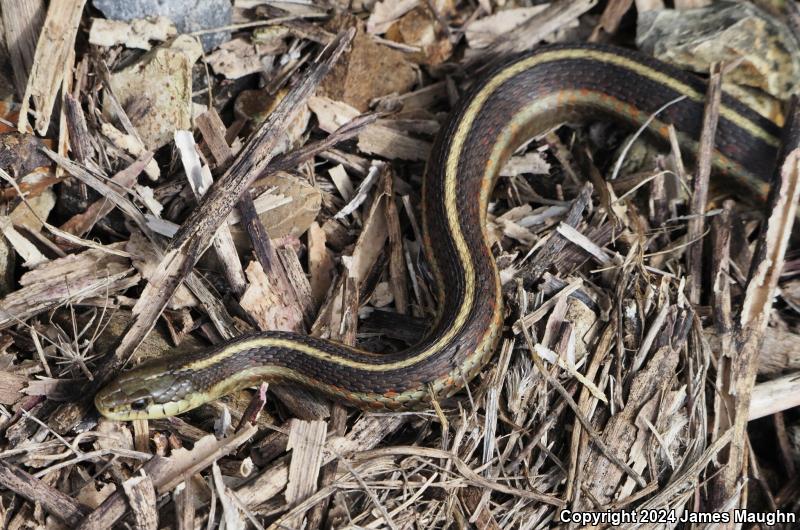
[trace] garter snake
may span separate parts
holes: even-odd
[[[500,336],[504,315],[500,281],[485,231],[486,211],[495,176],[513,151],[524,141],[560,124],[593,118],[605,118],[635,126],[643,125],[658,109],[663,109],[647,127],[654,139],[667,139],[669,123],[675,126],[682,149],[690,155],[696,151],[703,115],[705,83],[700,79],[638,53],[612,47],[592,45],[560,45],[543,48],[498,67],[464,96],[434,142],[424,178],[421,213],[424,229],[424,244],[437,283],[439,310],[431,330],[418,345],[397,353],[375,354],[322,339],[285,332],[268,332],[239,338],[205,352],[157,361],[124,373],[97,394],[95,402],[99,412],[113,419],[157,418],[181,413],[231,392],[264,380],[301,384],[340,401],[366,409],[391,410],[421,408],[433,398],[447,396],[462,388],[490,359]],[[716,171],[757,196],[764,197],[769,189],[764,179],[770,175],[779,145],[779,129],[775,124],[729,96],[723,95],[713,160]],[[684,98],[665,106],[683,94]]]

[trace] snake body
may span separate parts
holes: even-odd
[[[436,279],[439,307],[434,326],[419,344],[399,353],[376,354],[322,339],[285,332],[268,332],[242,337],[205,352],[161,360],[126,372],[96,395],[95,404],[103,415],[116,419],[158,418],[181,413],[236,390],[264,381],[301,384],[339,401],[370,410],[416,409],[459,390],[489,361],[500,336],[504,314],[500,280],[485,231],[486,211],[495,178],[508,157],[523,141],[564,123],[602,118],[640,127],[660,109],[647,128],[654,139],[667,140],[669,123],[675,126],[683,152],[690,155],[696,151],[703,115],[705,84],[701,79],[637,53],[603,45],[559,45],[545,48],[502,65],[473,87],[463,98],[438,135],[427,165],[423,187],[422,215],[426,252]],[[765,181],[775,163],[780,131],[775,124],[729,96],[723,95],[713,161],[715,168],[733,184],[763,198],[769,189]]]

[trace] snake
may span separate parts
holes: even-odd
[[[548,45],[502,62],[470,87],[457,103],[435,138],[424,172],[421,194],[422,241],[434,283],[438,307],[428,332],[416,344],[401,351],[378,353],[307,335],[276,330],[243,336],[203,351],[161,358],[124,372],[95,395],[95,404],[101,414],[115,420],[154,419],[180,414],[235,391],[264,382],[304,386],[335,401],[369,411],[420,410],[463,389],[490,362],[502,335],[505,316],[501,282],[486,229],[487,211],[494,184],[503,165],[522,144],[561,125],[601,120],[631,128],[641,127],[653,142],[666,146],[673,126],[682,152],[691,159],[696,157],[703,120],[707,84],[703,79],[638,52],[607,45],[585,44]],[[780,145],[780,127],[728,93],[722,93],[712,161],[715,174],[751,197],[765,198],[769,190],[768,182]]]

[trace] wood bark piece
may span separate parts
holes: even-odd
[[[8,405],[12,405],[18,401],[23,397],[22,391],[27,385],[29,380],[26,376],[8,371],[4,370],[0,372],[0,404]]]
[[[161,259],[161,241],[150,228],[145,218],[131,200],[80,165],[49,150],[44,149],[45,153],[73,176],[102,194],[127,215],[147,237],[151,245],[146,250],[151,252]],[[217,297],[213,295],[196,273],[190,272],[186,280],[186,285],[201,302],[215,327],[223,338],[232,338],[236,333],[232,318]],[[147,305],[149,301],[140,297],[139,305]],[[69,234],[61,233],[61,238]]]
[[[530,270],[521,271],[520,275],[527,284],[538,280],[541,276],[553,263],[569,242],[563,237],[553,232],[549,239],[540,249],[537,255],[537,259],[532,264]],[[590,203],[593,186],[587,182],[582,188],[579,194],[574,200],[565,216],[563,223],[573,227],[576,227],[580,221],[585,210]]]
[[[535,491],[518,489],[504,485],[500,482],[494,482],[487,480],[471,469],[458,456],[446,451],[438,449],[409,446],[395,446],[360,452],[358,458],[364,460],[387,455],[414,455],[425,456],[452,461],[467,482],[477,487],[485,488],[521,498],[549,504],[558,507],[565,505],[562,500],[552,496],[539,493]]]
[[[237,506],[234,502],[229,488],[225,485],[220,467],[216,462],[212,462],[212,474],[214,485],[222,510],[221,524],[227,529],[245,530],[245,524]]]
[[[179,130],[174,132],[176,146],[180,153],[182,162],[191,188],[196,197],[199,201],[213,183],[211,173],[207,166],[203,166],[196,151],[193,136],[189,131]],[[240,295],[244,292],[246,285],[243,269],[227,223],[223,223],[214,238],[213,243],[215,251],[231,288],[235,294]]]
[[[239,300],[261,326],[262,330],[277,329],[303,331],[302,319],[298,322],[294,317],[298,300],[287,299],[285,287],[289,282],[283,269],[277,270],[278,274],[265,275],[265,271],[272,271],[265,268],[265,264],[276,265],[271,242],[265,228],[255,210],[254,202],[249,193],[245,193],[239,203],[239,209],[262,267],[254,267],[252,263],[248,268],[248,275],[260,284],[261,292],[267,291],[281,303],[278,307],[272,307],[252,297],[256,288],[252,285],[238,295],[243,297]],[[198,124],[208,147],[216,161],[218,168],[227,168],[234,157],[225,137],[225,127],[215,110],[211,109],[198,118]],[[281,315],[284,326],[269,327],[270,315]],[[250,292],[250,306],[244,301]],[[310,315],[305,319],[310,323]]]
[[[263,222],[264,218],[256,214],[254,201],[249,193],[245,193],[239,201],[239,211],[257,257],[261,265],[260,270],[251,264],[248,268],[248,273],[254,282],[259,283],[261,292],[269,294],[279,303],[277,308],[258,300],[252,285],[240,294],[240,300],[260,324],[262,330],[286,330],[303,331],[302,319],[298,322],[294,315],[300,305],[306,322],[310,323],[313,317],[307,311],[308,304],[302,303],[296,288],[290,292],[288,288],[293,286],[284,267],[277,261],[277,255]],[[234,156],[225,137],[225,127],[215,110],[211,109],[202,115],[198,120],[201,131],[208,147],[216,161],[218,168],[227,168]],[[275,322],[268,316],[282,314],[283,325],[272,327],[268,323]],[[271,182],[276,175],[270,175],[265,179]],[[290,207],[296,210],[296,205]]]
[[[419,160],[426,160],[430,149],[430,144],[381,124],[367,125],[358,135],[359,141],[358,147],[363,153],[374,154],[390,159]],[[321,96],[315,96],[309,99],[309,106],[316,116],[320,123],[320,128],[331,133],[359,117],[360,113],[357,109],[345,103]]]
[[[46,135],[57,94],[61,88],[65,70],[64,65],[68,63],[68,59],[72,52],[81,17],[86,0],[51,0],[38,42],[32,67],[19,114],[18,131],[23,133],[28,131],[28,112],[30,108],[30,100],[33,99],[36,118],[34,126],[37,132],[42,136]]]
[[[292,450],[286,491],[284,495],[288,504],[293,505],[303,500],[316,491],[318,478],[323,457],[323,451],[327,430],[326,421],[312,421],[292,420],[287,445],[287,450]],[[297,523],[301,523],[302,518],[298,516]]]
[[[203,138],[216,163],[216,168],[224,170],[233,160],[234,154],[227,142],[225,126],[215,109],[211,108],[199,116],[195,118],[195,123]]]
[[[345,262],[340,281],[336,283],[330,293],[330,303],[328,311],[321,311],[314,327],[319,330],[325,328],[331,339],[346,345],[355,346],[358,323],[359,291],[359,278],[352,276],[350,268]],[[341,404],[332,402],[328,427],[330,433],[339,436],[344,436],[346,428],[347,412]],[[339,461],[335,460],[316,470],[319,472],[318,488],[308,489],[306,498],[319,489],[323,489],[332,484],[336,477],[339,466]],[[330,498],[325,498],[308,513],[307,524],[310,529],[318,528],[324,519],[330,503]],[[299,521],[303,512],[298,512],[297,517]]]
[[[753,387],[748,417],[749,421],[800,406],[800,373],[797,372],[765,382],[757,384]]]
[[[63,101],[70,149],[79,163],[84,164],[89,160],[93,158],[95,154],[94,149],[90,140],[91,136],[88,128],[83,110],[77,98],[68,93],[64,96]]]
[[[220,45],[218,49],[205,58],[208,64],[216,74],[221,75],[228,79],[238,79],[251,74],[262,72],[264,68],[256,48],[249,39],[241,38],[236,38]]]
[[[58,259],[27,273],[21,278],[22,288],[12,292],[0,301],[0,329],[16,324],[53,307],[70,302],[76,303],[86,298],[113,295],[138,283],[140,277],[132,271],[130,259],[96,249],[90,249],[81,253],[71,255]],[[114,244],[111,249],[121,249],[121,244]]]
[[[394,194],[394,172],[389,168],[384,176],[384,185],[383,192],[386,197],[386,206],[385,210],[390,250],[389,269],[391,289],[393,294],[395,306],[399,314],[407,314],[408,310],[407,285],[407,271],[404,256],[402,235],[398,211]]]
[[[305,322],[303,306],[290,282],[289,277],[265,228],[256,214],[252,199],[247,192],[240,199],[238,206],[255,252],[257,263],[252,263],[248,268],[248,274],[259,279],[262,291],[271,293],[270,298],[280,302],[278,306],[269,308],[260,301],[256,301],[257,295],[252,295],[256,290],[251,286],[245,294],[251,293],[245,304],[251,304],[254,310],[258,306],[256,319],[265,331],[272,329],[289,329],[301,333],[311,321]],[[325,400],[301,386],[274,385],[272,390],[287,407],[298,417],[304,419],[318,419],[328,416],[328,407]],[[270,317],[264,319],[265,313]]]
[[[316,309],[310,283],[300,262],[297,253],[292,247],[287,245],[277,248],[277,255],[286,274],[288,282],[302,311],[306,323],[312,323],[316,313]]]
[[[750,400],[757,372],[761,339],[768,324],[777,284],[783,267],[785,255],[795,218],[800,190],[800,113],[797,108],[797,99],[793,97],[791,110],[784,128],[782,153],[779,158],[780,164],[773,180],[767,207],[769,215],[761,230],[751,267],[741,311],[735,323],[734,348],[736,355],[731,364],[731,390],[734,406],[732,427],[733,435],[729,454],[720,480],[719,489],[714,492],[720,510],[725,506],[730,512],[741,504],[742,494],[740,487],[746,479],[748,447],[746,433],[750,407]]]
[[[122,132],[114,126],[108,123],[101,124],[101,133],[116,147],[132,156],[139,158],[143,158],[148,152],[138,135],[138,133]],[[152,181],[156,181],[160,176],[160,169],[158,165],[154,160],[150,160],[147,164],[144,171]],[[109,102],[114,100],[112,95],[107,95]],[[113,94],[110,90],[106,94]]]
[[[468,25],[465,32],[465,37],[470,48],[474,50],[488,47],[497,40],[502,40],[530,19],[548,7],[547,3],[528,7],[521,7],[502,10],[480,19]]]
[[[759,375],[766,376],[774,376],[783,372],[800,370],[800,335],[792,332],[773,328],[767,328],[764,334],[758,369]]]
[[[404,50],[407,60],[417,63],[434,66],[439,65],[450,59],[453,53],[455,40],[447,17],[451,16],[455,11],[455,7],[451,2],[439,1],[436,6],[432,0],[425,0],[413,10],[407,13],[391,26],[385,37],[391,42],[407,46]]]
[[[297,37],[304,38],[320,44],[327,45],[334,39],[335,35],[311,20],[305,20],[292,15],[291,10],[281,8],[275,5],[265,4],[261,4],[256,9],[257,14],[266,18],[281,19],[281,29],[284,28]],[[326,16],[319,12],[315,13],[313,11],[319,9],[315,7],[310,15],[312,17],[322,15],[320,18],[325,18]]]
[[[132,513],[133,527],[137,530],[156,530],[158,527],[158,516],[156,504],[156,495],[153,483],[149,476],[136,476],[122,483],[122,488],[126,495]]]
[[[685,342],[688,330],[687,322],[691,322],[691,316],[673,306],[670,311],[669,325],[664,328],[660,342],[667,344],[660,347],[649,361],[644,369],[634,375],[628,398],[624,408],[612,417],[604,428],[602,437],[605,443],[617,458],[624,462],[628,462],[629,456],[639,430],[636,421],[642,407],[655,396],[664,391],[670,377],[678,363],[680,349]],[[604,454],[594,451],[588,457],[584,465],[584,482],[587,486],[587,493],[594,500],[604,505],[611,501],[624,475],[624,471]],[[582,506],[586,509],[591,509],[588,500],[584,499]]]
[[[30,269],[34,269],[42,266],[49,261],[45,255],[27,238],[22,235],[16,228],[8,216],[0,216],[0,231],[9,245],[24,261],[24,266]]]
[[[139,138],[146,149],[155,150],[172,141],[174,131],[191,128],[192,110],[192,66],[202,54],[202,47],[198,41],[187,35],[179,35],[175,39],[152,50],[135,63],[120,71],[109,75],[109,86],[122,108],[126,110]],[[110,116],[115,117],[116,112],[109,112]]]
[[[103,198],[96,201],[89,206],[85,211],[75,215],[62,225],[60,228],[65,231],[77,235],[82,235],[88,232],[97,222],[105,217],[115,206],[114,201],[110,201]],[[152,153],[148,153],[121,170],[110,179],[114,184],[124,189],[129,188],[134,185],[139,174],[142,172],[152,159]]]
[[[357,319],[358,297],[358,290],[367,278],[369,272],[383,253],[388,236],[387,220],[385,212],[388,199],[381,190],[376,195],[370,207],[362,230],[350,256],[345,258],[348,263],[345,268],[346,273],[342,273],[319,313],[318,317],[312,328],[312,335],[337,338],[348,344],[344,331],[346,330],[355,337],[355,319]],[[349,289],[356,294],[355,299],[348,298],[348,283],[350,283]],[[350,323],[344,328],[340,327],[349,321]],[[351,312],[350,316],[345,315],[347,311]]]
[[[319,214],[322,204],[322,193],[305,179],[290,173],[279,171],[258,180],[257,184],[259,190],[270,190],[269,194],[264,193],[251,200],[257,204],[267,197],[278,197],[282,200],[274,207],[259,213],[258,216],[270,238],[276,240],[288,235],[300,238]],[[244,245],[242,225],[233,227],[234,237],[240,245]]]
[[[310,280],[313,297],[315,304],[315,308],[318,308],[323,302],[332,280],[334,272],[333,258],[327,248],[326,243],[327,236],[322,228],[315,222],[310,227],[308,233],[308,269],[310,272]]]
[[[633,5],[633,0],[610,0],[607,4],[600,19],[595,27],[589,40],[592,42],[600,42],[603,38],[616,33],[623,17]]]
[[[44,23],[46,7],[44,0],[3,0],[0,4],[0,12],[3,22],[5,42],[7,47],[14,77],[14,82],[19,98],[25,93],[29,73],[32,68],[40,31]]]
[[[195,506],[196,498],[194,480],[190,479],[184,482],[184,487],[174,495],[175,503],[175,509],[176,525],[178,530],[194,530],[195,526],[195,517],[196,513]]]
[[[420,0],[383,0],[376,3],[372,10],[366,24],[366,32],[373,34],[382,34],[401,17],[416,7]]]
[[[713,64],[711,70],[711,74],[707,89],[703,123],[697,157],[697,168],[694,181],[694,186],[690,212],[692,217],[688,221],[687,239],[691,244],[687,258],[687,267],[692,279],[689,296],[689,300],[695,304],[699,303],[702,284],[702,255],[705,225],[705,214],[708,197],[709,182],[721,101],[722,68],[720,64]]]
[[[51,164],[45,155],[40,152],[40,147],[54,145],[51,140],[42,139],[32,134],[22,134],[16,131],[0,132],[0,168],[14,176],[24,176],[36,171],[38,167],[43,169]],[[16,186],[12,186],[3,190],[3,197],[10,198],[15,197],[18,187],[29,194],[25,196],[30,199],[50,187],[54,182],[49,173],[36,179],[20,179]]]
[[[126,47],[147,50],[151,49],[150,41],[165,41],[178,33],[174,24],[169,18],[160,15],[152,18],[135,19],[129,22],[97,18],[93,18],[89,34],[89,42],[94,45],[110,47],[123,43]]]
[[[72,527],[78,524],[89,511],[89,509],[65,494],[48,485],[19,468],[3,460],[0,460],[0,485],[5,488],[33,502],[38,503],[49,513],[64,523]]]
[[[404,93],[409,91],[416,81],[417,75],[403,52],[381,44],[363,30],[360,21],[356,27],[358,28],[350,51],[332,70],[328,78],[324,80],[321,86],[321,94],[343,102],[363,112],[367,110],[374,99],[394,93]]]
[[[713,420],[711,431],[714,439],[730,427],[729,410],[734,406],[729,398],[731,363],[734,352],[732,346],[733,319],[732,314],[730,284],[729,278],[731,263],[730,255],[731,217],[731,204],[727,200],[722,214],[712,221],[712,267],[711,296],[714,312],[715,337],[719,343],[717,359],[717,369],[715,385],[717,390],[714,394]]]
[[[267,275],[258,261],[252,261],[246,270],[248,286],[240,299],[240,306],[255,320],[262,331],[292,331],[298,333],[302,333],[304,329],[302,312],[293,296],[287,300],[283,291],[276,284],[274,275]]]

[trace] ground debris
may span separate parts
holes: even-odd
[[[579,518],[658,510],[679,518],[746,507],[752,514],[797,512],[800,370],[800,261],[790,238],[799,191],[797,145],[789,144],[766,208],[716,182],[711,170],[717,122],[732,117],[719,109],[729,85],[750,71],[696,42],[688,53],[668,44],[685,12],[641,1],[559,0],[537,6],[534,2],[427,0],[328,2],[198,1],[221,8],[201,24],[190,13],[135,11],[101,0],[0,0],[15,95],[0,104],[0,477],[0,519],[4,527],[134,528],[447,528],[532,529],[612,524]],[[268,331],[303,333],[389,356],[418,342],[437,318],[436,270],[424,252],[421,184],[428,158],[449,113],[498,60],[549,42],[602,41],[632,45],[634,25],[661,29],[638,38],[643,47],[701,61],[693,66],[710,78],[706,107],[698,158],[680,151],[678,134],[664,147],[606,120],[558,127],[520,146],[499,171],[485,223],[503,289],[506,327],[494,357],[464,389],[420,412],[365,412],[325,399],[313,388],[272,379],[172,418],[118,423],[99,416],[92,401],[97,390],[129,366],[213,347],[243,335]],[[796,60],[772,53],[779,65],[756,85],[783,96]],[[725,1],[701,9],[741,26]],[[750,44],[779,45],[790,23],[768,41]],[[767,8],[747,7],[748,18]]]

